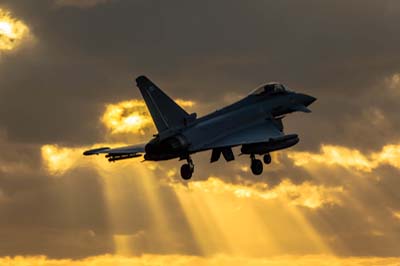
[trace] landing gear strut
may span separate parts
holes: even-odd
[[[192,160],[189,155],[189,157],[187,159],[187,164],[182,165],[180,172],[181,172],[181,177],[185,180],[189,180],[191,178],[194,171],[194,165]]]
[[[261,161],[262,160],[256,159],[254,154],[253,154],[250,156],[251,160],[251,169],[253,174],[256,175],[261,175],[263,171],[263,165]]]

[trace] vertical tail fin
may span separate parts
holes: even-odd
[[[173,128],[181,127],[185,125],[185,121],[191,118],[191,116],[175,102],[145,76],[139,76],[136,80],[138,87],[150,112],[158,132],[162,132],[168,129]]]

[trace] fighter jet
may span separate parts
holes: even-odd
[[[299,142],[298,134],[285,134],[282,120],[286,114],[298,111],[307,113],[311,112],[307,107],[317,99],[308,95],[291,91],[281,84],[277,83],[267,83],[257,88],[244,98],[230,105],[197,119],[196,113],[189,114],[168,96],[164,92],[145,76],[139,76],[136,80],[137,85],[144,99],[158,132],[149,142],[137,145],[115,148],[106,147],[85,151],[83,155],[105,154],[109,162],[144,156],[144,161],[161,161],[173,159],[186,160],[186,163],[181,166],[180,172],[183,179],[188,180],[192,177],[194,170],[194,164],[191,157],[192,154],[204,151],[211,150],[211,163],[217,162],[222,156],[227,161],[233,161],[235,157],[232,148],[240,146],[240,155],[249,155],[251,163],[250,167],[254,175],[260,175],[263,171],[263,162],[256,156],[263,156],[263,161],[266,165],[271,163],[271,152],[288,148],[293,146]]]

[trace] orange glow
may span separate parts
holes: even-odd
[[[131,100],[129,101],[125,101],[114,104],[110,104],[106,106],[106,109],[101,119],[102,122],[105,126],[110,132],[112,134],[131,133],[135,134],[144,135],[149,133],[153,133],[155,130],[152,119],[143,100]],[[183,107],[192,107],[196,104],[192,101],[177,99],[176,102]]]
[[[12,50],[18,46],[22,41],[26,39],[29,34],[29,28],[21,21],[15,18],[11,17],[10,13],[0,8],[0,50]]]
[[[101,120],[106,127],[106,128],[110,130],[111,134],[126,133],[133,133],[143,135],[145,134],[145,129],[153,127],[153,123],[151,118],[147,111],[144,101],[134,100],[129,101],[125,101],[115,104],[110,104],[106,106],[105,112]]]
[[[227,183],[216,177],[212,177],[204,181],[192,181],[184,185],[170,181],[169,185],[172,191],[177,197],[191,227],[197,243],[205,255],[222,254],[237,254],[245,256],[254,256],[281,254],[286,251],[283,242],[290,240],[292,246],[306,251],[330,254],[329,250],[322,240],[297,209],[298,206],[314,209],[327,204],[341,204],[340,195],[345,192],[339,187],[330,188],[306,183],[296,185],[287,180],[272,188],[263,183],[233,184]],[[150,212],[149,222],[154,223],[153,230],[158,237],[157,244],[166,247],[177,244],[177,229],[168,222],[168,207],[161,199],[160,181],[153,171],[162,166],[153,167],[153,163],[148,167],[134,160],[122,162],[115,166],[98,157],[82,158],[82,151],[86,148],[69,148],[47,145],[42,148],[42,155],[49,173],[58,176],[81,165],[95,168],[102,178],[104,183],[104,193],[107,203],[110,223],[116,230],[114,238],[117,255],[131,255],[136,254],[135,246],[140,246],[141,237],[137,235],[117,234],[120,224],[125,224],[129,211],[124,206],[124,202],[130,202],[131,188],[139,188],[146,196],[144,201]],[[282,228],[297,228],[292,233],[283,235]],[[169,171],[161,169],[167,176],[176,174],[175,168]],[[306,238],[308,245],[302,244]],[[264,217],[264,213],[268,213],[268,217]],[[269,220],[270,215],[275,218]]]
[[[394,217],[400,220],[400,211],[394,211],[392,212]]]
[[[326,145],[322,145],[320,153],[300,152],[291,151],[287,153],[288,157],[293,160],[295,165],[305,167],[311,167],[319,165],[336,166],[340,166],[349,169],[353,169],[365,172],[370,172],[381,165],[390,165],[397,168],[400,168],[400,144],[395,145],[387,145],[383,147],[381,151],[365,155],[358,150],[340,146]]]
[[[102,178],[104,183],[104,195],[106,199],[110,216],[110,222],[114,230],[118,232],[118,229],[127,222],[129,210],[124,207],[126,202],[131,200],[131,188],[135,187],[140,189],[145,194],[145,204],[149,211],[148,222],[152,224],[152,229],[157,236],[157,245],[166,248],[179,244],[175,242],[174,234],[168,221],[167,214],[168,207],[161,200],[161,193],[157,178],[151,168],[137,162],[132,161],[121,164],[112,170],[102,169],[97,169],[99,174]],[[121,255],[132,255],[141,251],[136,249],[145,233],[141,232],[135,234],[114,234],[115,253]]]
[[[73,148],[54,145],[44,145],[41,150],[44,166],[48,173],[55,176],[61,176],[71,170],[81,166],[89,167],[95,169],[102,178],[104,186],[103,191],[110,216],[108,217],[110,224],[117,233],[120,226],[126,222],[129,211],[124,208],[124,203],[131,200],[131,192],[130,188],[137,187],[146,194],[146,204],[151,213],[150,222],[154,223],[153,229],[159,237],[157,240],[158,245],[164,245],[166,249],[175,243],[173,233],[169,229],[169,225],[167,221],[167,208],[160,198],[160,186],[154,173],[157,168],[155,163],[148,162],[141,164],[140,159],[122,161],[117,164],[111,164],[106,160],[97,156],[87,157],[83,157],[82,152],[93,147],[79,147]],[[116,233],[113,235],[116,255],[131,255],[135,254],[135,246],[138,239],[138,235],[122,234]],[[95,146],[122,146],[127,145],[122,143],[111,145],[102,143]]]
[[[186,108],[190,108],[195,106],[196,104],[195,102],[190,100],[176,99],[175,102],[179,105]]]
[[[45,166],[49,173],[53,175],[62,175],[71,168],[72,168],[78,159],[77,155],[78,155],[77,151],[73,149],[67,148],[63,148],[56,145],[44,145],[41,149],[42,158]]]
[[[0,32],[4,35],[5,35],[10,38],[12,37],[13,33],[13,27],[10,23],[3,21],[1,21],[0,24]]]
[[[0,258],[0,265],[9,266],[31,266],[35,265],[46,266],[104,266],[148,266],[153,265],[184,266],[188,265],[195,266],[252,266],[256,265],[271,266],[309,266],[366,266],[399,265],[400,258],[392,257],[385,257],[381,258],[375,257],[353,257],[343,258],[326,255],[294,256],[277,256],[266,258],[256,258],[240,256],[233,256],[221,255],[209,257],[190,256],[180,255],[152,255],[148,254],[138,257],[129,256],[107,255],[86,258],[81,260],[61,259],[51,259],[43,256],[27,257],[18,256],[16,257],[6,257]]]
[[[234,184],[217,177],[210,177],[205,180],[182,183],[174,181],[173,177],[177,175],[177,169],[164,169],[161,163],[148,163],[142,164],[137,160],[129,160],[116,164],[109,164],[105,159],[94,156],[87,158],[82,158],[82,151],[91,147],[71,148],[45,144],[42,148],[43,163],[50,174],[61,176],[69,170],[83,165],[95,169],[103,181],[108,217],[112,229],[116,255],[107,257],[107,262],[91,258],[83,261],[94,259],[93,265],[104,265],[116,263],[134,263],[146,265],[147,261],[140,257],[131,257],[141,253],[143,241],[148,241],[149,234],[157,236],[157,245],[166,248],[179,247],[179,226],[171,222],[169,208],[161,197],[166,191],[176,196],[185,218],[191,230],[193,239],[204,257],[190,257],[177,255],[174,259],[181,261],[185,265],[207,265],[211,263],[218,265],[242,265],[247,262],[277,265],[295,265],[301,261],[301,265],[342,263],[341,259],[335,258],[328,238],[317,231],[306,217],[304,212],[305,208],[312,212],[326,206],[349,204],[362,215],[368,215],[368,209],[349,195],[347,190],[340,186],[331,187],[304,182],[298,185],[285,178],[273,188],[265,183],[239,179]],[[397,145],[386,145],[381,151],[365,155],[357,150],[335,146],[323,146],[320,153],[308,153],[290,152],[288,156],[299,166],[310,167],[317,165],[339,166],[360,171],[371,171],[380,164],[397,165],[398,159]],[[149,213],[148,222],[152,231],[126,232],[117,230],[129,220],[130,205],[125,202],[132,202],[132,187],[143,192],[143,200]],[[325,254],[325,256],[307,257],[274,257],[283,254]],[[368,233],[380,238],[384,232],[378,224]],[[151,263],[159,260],[161,265],[168,256],[153,256]],[[249,171],[238,164],[237,171]],[[371,266],[371,261],[356,261]],[[393,212],[394,218],[400,218],[399,212]],[[96,146],[119,146],[124,144],[113,145],[100,144]],[[352,260],[345,260],[346,265],[351,265]]]
[[[92,149],[100,146],[105,147],[112,145],[105,143],[100,144],[96,144],[95,146],[81,147],[71,148],[73,147],[64,147],[50,144],[41,146],[41,152],[43,164],[44,168],[52,175],[56,176],[60,176],[64,174],[68,171],[82,165],[88,165],[97,169],[106,169],[109,164],[109,162],[103,158],[84,158],[82,154],[84,150]],[[120,143],[116,143],[115,146],[124,146],[127,144]]]
[[[274,200],[279,199],[284,200],[295,206],[301,206],[313,209],[318,208],[326,204],[341,204],[340,197],[339,197],[344,191],[342,187],[337,187],[329,188],[322,186],[313,185],[306,182],[299,185],[295,185],[288,179],[284,180],[277,186],[273,188],[269,188],[267,184],[263,183],[257,183],[249,185],[242,185],[226,183],[220,179],[215,177],[211,177],[204,181],[194,181],[187,184],[187,186],[183,186],[179,184],[174,184],[175,190],[188,190],[191,192],[199,192],[215,194],[224,194],[228,193],[238,198],[252,198],[264,200]]]
[[[381,152],[373,154],[371,159],[375,161],[379,164],[387,164],[392,166],[396,168],[400,168],[400,145],[387,145],[385,146],[384,146]]]
[[[325,204],[340,204],[339,196],[343,192],[342,188],[326,188],[305,183],[296,186],[287,180],[272,189],[265,184],[259,183],[246,185],[240,184],[229,184],[218,178],[211,177],[204,181],[195,181],[185,184],[172,184],[198,243],[204,255],[209,256],[218,253],[246,256],[268,256],[287,252],[286,242],[290,240],[290,245],[296,249],[306,252],[330,254],[330,250],[318,234],[298,210],[299,206],[313,209],[318,208]],[[287,231],[282,228],[296,228],[296,230]]]

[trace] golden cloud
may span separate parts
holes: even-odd
[[[206,180],[181,183],[173,181],[179,170],[166,168],[161,164],[148,162],[143,164],[139,163],[140,159],[123,161],[114,166],[109,164],[104,158],[95,157],[83,158],[82,152],[93,147],[64,147],[56,145],[44,145],[41,149],[44,168],[52,175],[61,176],[73,169],[84,166],[96,170],[102,179],[103,191],[111,228],[115,229],[113,236],[115,255],[107,255],[79,260],[56,260],[43,257],[28,257],[0,258],[0,265],[39,265],[43,266],[84,265],[98,266],[121,265],[287,265],[369,265],[400,262],[400,258],[385,259],[337,258],[331,248],[331,240],[319,232],[305,215],[304,211],[319,209],[327,206],[358,203],[351,201],[349,191],[340,186],[332,187],[305,182],[297,185],[287,178],[273,188],[265,183],[241,179],[239,175],[236,183],[230,183],[218,177],[210,177]],[[320,166],[324,171],[330,167],[343,167],[347,169],[368,172],[383,164],[387,164],[400,168],[400,145],[385,145],[380,151],[365,154],[358,150],[340,146],[322,145],[319,153],[288,151],[273,155],[278,156],[286,155],[298,166],[311,168]],[[152,119],[143,100],[132,100],[107,105],[101,120],[111,134],[131,133],[141,135],[145,135],[154,129]],[[133,256],[143,252],[143,245],[150,239],[156,239],[158,246],[165,250],[177,250],[172,248],[182,237],[181,233],[169,216],[168,205],[163,197],[167,192],[175,195],[191,230],[193,239],[204,257],[179,255],[145,255],[138,257]],[[149,219],[155,223],[151,228],[132,234],[118,231],[126,224],[128,210],[125,203],[131,200],[132,187],[138,188],[145,193],[144,201],[150,213]],[[281,254],[325,254],[327,255],[298,257],[294,256],[273,257]],[[124,143],[104,144],[95,144],[94,147],[110,147],[124,146]],[[382,236],[385,232],[378,227],[368,232],[375,236]],[[190,107],[195,105],[193,101],[176,100],[181,106]],[[237,164],[235,172],[249,172],[248,166]],[[397,209],[393,214],[394,219],[400,217]],[[0,200],[8,200],[4,196],[0,194]],[[165,177],[160,183],[160,175]]]
[[[195,106],[196,104],[195,102],[190,100],[176,99],[175,102],[179,105],[183,107],[185,107],[190,108]]]
[[[400,220],[400,211],[392,211],[392,213],[395,218]]]
[[[392,166],[396,168],[400,168],[400,144],[397,145],[388,145],[384,146],[382,150],[380,152],[372,154],[372,161],[376,163],[375,164],[379,165],[380,164],[387,164]]]
[[[106,106],[106,109],[101,119],[102,122],[108,130],[110,130],[111,134],[126,133],[132,133],[137,134],[144,135],[146,130],[152,127],[153,123],[151,117],[148,112],[144,101],[138,100],[133,100],[129,101],[125,101],[114,104],[110,104]]]
[[[302,152],[295,152],[291,151],[287,153],[288,157],[293,160],[295,165],[305,167],[311,167],[320,165],[331,166],[340,166],[350,170],[354,170],[366,172],[370,172],[381,165],[389,165],[400,169],[400,144],[385,145],[379,152],[375,152],[364,155],[361,151],[341,146],[327,145],[322,145],[321,148],[320,153]]]
[[[30,34],[30,31],[27,25],[22,22],[22,21],[12,17],[10,13],[0,8],[0,51],[5,51],[12,50],[19,46],[23,41],[27,39]]]
[[[135,134],[144,135],[151,130],[155,130],[153,123],[153,121],[143,100],[132,100],[128,101],[124,101],[114,104],[108,104],[104,113],[101,119],[101,121],[104,125],[110,132],[112,134],[131,133]],[[180,106],[185,107],[193,107],[195,104],[195,102],[187,100],[177,99],[176,101]]]
[[[193,192],[197,192],[219,194],[224,193],[239,198],[251,198],[265,200],[282,199],[286,200],[295,206],[301,206],[314,209],[324,205],[341,204],[339,196],[344,193],[343,187],[327,187],[314,185],[308,182],[305,182],[299,185],[293,184],[290,180],[285,179],[277,186],[271,189],[265,183],[233,184],[227,183],[216,177],[211,177],[204,181],[197,181],[189,182],[186,187],[179,183],[171,183],[170,185],[176,190],[187,190]],[[96,168],[101,168],[108,163],[105,159],[97,160],[90,160],[83,162],[82,152],[90,147],[71,148],[54,145],[44,145],[41,149],[42,158],[45,168],[51,175],[60,176],[69,170],[81,165],[92,163],[92,167]],[[170,176],[175,174],[175,170],[166,171],[166,176]],[[147,168],[154,171],[156,169],[154,164],[148,164]],[[110,146],[106,144],[97,144],[100,146]]]
[[[180,190],[187,190],[193,192],[198,192],[218,194],[229,194],[232,196],[239,198],[250,198],[264,200],[275,200],[277,199],[284,200],[295,206],[301,206],[314,209],[326,205],[341,204],[340,196],[345,190],[341,187],[327,187],[314,185],[308,182],[305,182],[299,185],[293,184],[290,180],[286,179],[274,188],[270,189],[266,183],[258,183],[246,185],[238,184],[233,184],[227,183],[216,177],[211,177],[204,181],[195,181],[188,183],[186,187],[181,184],[174,184],[175,189]]]
[[[296,266],[326,266],[331,265],[342,266],[357,266],[400,265],[400,258],[396,257],[354,257],[342,258],[333,256],[325,255],[293,256],[283,256],[264,258],[247,257],[235,256],[221,255],[209,257],[189,256],[181,255],[145,255],[138,257],[134,257],[111,255],[104,255],[102,256],[90,257],[79,260],[65,259],[51,259],[44,256],[25,257],[21,256],[13,257],[6,257],[0,258],[0,265],[8,266],[12,266],[16,265],[21,266],[72,266],[70,265],[79,266],[137,266],[162,265],[177,266],[184,266],[188,265],[195,266],[233,266],[237,265],[244,266],[254,266],[258,265],[269,266],[285,266],[289,265]]]
[[[110,171],[107,169],[111,169],[116,172],[115,168],[111,168],[109,162],[104,157],[104,155],[99,155],[103,158],[95,158],[98,156],[94,156],[90,158],[83,156],[83,151],[100,147],[119,147],[126,146],[126,143],[99,143],[92,146],[76,147],[65,147],[53,144],[49,144],[41,146],[41,154],[43,167],[50,175],[57,176],[61,176],[67,172],[80,166],[91,167],[97,170],[104,170],[105,172]],[[157,164],[150,162],[149,162],[140,166],[152,171],[157,170]],[[131,165],[131,163],[125,164],[121,162],[119,165],[122,170]],[[129,162],[135,161],[134,159]],[[136,162],[140,161],[139,158]]]
[[[60,175],[64,174],[67,170],[71,169],[78,160],[78,153],[81,157],[81,149],[76,149],[61,147],[57,145],[45,145],[41,147],[41,151],[42,159],[46,168],[50,174],[55,175]]]

